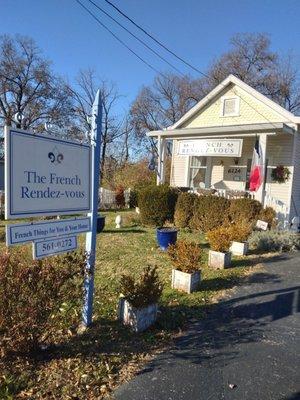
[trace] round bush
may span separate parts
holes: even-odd
[[[259,216],[259,219],[264,221],[268,223],[269,228],[275,228],[277,224],[276,219],[276,214],[275,210],[271,207],[267,207],[263,209],[262,210]]]
[[[224,252],[224,253],[229,251],[230,244],[232,240],[232,232],[231,227],[229,224],[228,226],[224,225],[215,228],[208,232],[206,236],[212,250],[219,252]]]
[[[143,189],[139,191],[138,198],[138,205],[140,209],[141,222],[145,225],[156,226],[161,226],[167,221],[174,221],[174,215],[175,207],[178,195],[178,190],[171,188],[167,185],[160,185],[158,186],[150,186]]]
[[[189,193],[180,193],[176,204],[175,213],[174,218],[175,226],[180,228],[184,228],[188,227],[191,219],[193,215],[193,211],[195,203],[199,197],[195,194]]]

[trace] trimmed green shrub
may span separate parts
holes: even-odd
[[[192,273],[200,269],[201,258],[203,251],[199,244],[194,242],[190,242],[185,240],[178,240],[175,245],[170,245],[167,251],[172,263],[177,270],[182,271],[188,273]]]
[[[197,201],[198,197],[196,194],[188,193],[180,193],[176,204],[175,213],[174,218],[175,226],[180,228],[184,228],[188,227],[191,219],[192,219],[195,202]]]
[[[230,220],[234,222],[237,222],[241,220],[252,222],[256,222],[263,208],[261,203],[256,200],[245,198],[241,198],[237,199],[232,199],[230,202],[229,212]]]
[[[161,185],[157,186],[150,186],[143,189],[139,191],[138,200],[138,205],[140,209],[141,221],[144,225],[157,226],[161,226],[167,221],[173,222],[174,218],[175,207],[178,195],[178,191],[176,189],[172,188],[167,185]]]
[[[230,205],[230,201],[222,197],[213,196],[213,195],[207,196],[199,196],[195,202],[193,212],[193,216],[190,222],[190,228],[201,231],[205,233],[222,225],[228,220],[228,213]]]
[[[137,184],[130,190],[129,204],[130,208],[133,208],[138,207],[138,200],[139,192],[148,187],[152,187],[156,185],[155,183],[150,183],[147,181],[142,181]]]
[[[269,231],[253,231],[248,240],[250,248],[259,251],[267,252],[280,251],[280,252],[296,250],[300,248],[300,238],[298,234],[292,232],[286,231],[271,230]]]
[[[157,303],[161,295],[162,291],[162,285],[158,277],[157,271],[156,267],[147,266],[144,269],[138,280],[135,280],[132,276],[126,275],[122,275],[121,279],[120,288],[122,294],[125,298],[133,307],[138,308],[142,308],[152,304]]]
[[[259,219],[268,223],[269,228],[276,228],[277,223],[276,218],[276,214],[275,210],[271,207],[266,207],[261,211],[259,215]]]
[[[237,223],[231,224],[229,225],[231,233],[231,241],[242,242],[243,242],[247,241],[252,231],[252,225],[249,221],[241,220]]]
[[[209,231],[206,236],[212,250],[219,252],[228,252],[232,239],[232,233],[231,226],[229,225],[223,225]]]

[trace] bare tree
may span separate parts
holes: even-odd
[[[97,79],[95,72],[91,69],[90,69],[80,71],[76,80],[76,89],[69,88],[75,102],[74,111],[78,119],[79,125],[83,130],[88,131],[90,130],[89,116],[90,116],[91,108],[98,88],[100,88],[103,107],[102,126],[101,149],[101,171],[104,171],[104,166],[109,150],[110,145],[117,142],[125,133],[123,126],[123,121],[117,114],[115,109],[118,101],[121,97],[113,83],[103,80]]]
[[[200,80],[194,80],[188,76],[183,77],[172,74],[165,74],[156,77],[151,87],[143,87],[136,99],[133,103],[130,111],[131,121],[136,137],[146,145],[145,135],[148,131],[161,129],[174,123],[192,107],[204,94]],[[150,142],[152,149],[155,143]]]
[[[259,91],[289,110],[295,112],[300,112],[300,96],[299,71],[295,68],[291,57],[283,58],[270,50],[270,40],[266,34],[237,34],[231,40],[231,49],[213,62],[204,76],[193,79],[189,77],[181,77],[171,74],[156,77],[152,85],[142,88],[130,110],[131,120],[136,137],[147,146],[154,147],[153,141],[146,140],[146,132],[153,130],[161,129],[173,124],[197,102],[230,74],[233,74]]]
[[[50,62],[42,57],[41,52],[33,40],[27,37],[19,36],[13,37],[6,35],[0,37],[0,125],[15,125],[20,128],[27,129],[31,127],[42,130],[45,122],[50,120],[54,123],[60,126],[64,125],[69,120],[70,116],[71,103],[66,86],[62,79],[54,75],[50,68]],[[19,120],[15,121],[14,115],[19,113]]]
[[[207,73],[207,78],[203,78],[203,84],[209,91],[230,74],[234,74],[243,81],[289,110],[295,112],[299,111],[300,101],[300,86],[298,78],[299,72],[296,68],[292,66],[293,61],[291,56],[285,57],[281,57],[270,50],[270,38],[265,34],[246,34],[236,34],[231,40],[231,50],[223,55],[213,63]]]

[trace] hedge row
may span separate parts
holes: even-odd
[[[268,222],[270,227],[275,226],[275,211],[269,207],[263,209],[261,203],[256,200],[244,198],[228,200],[224,198],[211,195],[203,196],[199,196],[188,193],[181,193],[179,195],[175,210],[175,216],[174,221],[176,226],[182,228],[187,228],[207,232],[224,224],[224,222],[238,223],[239,221],[243,221],[253,223],[260,219]]]
[[[231,200],[213,195],[205,195],[199,196],[195,194],[179,192],[179,189],[171,188],[167,185],[154,186],[151,185],[139,190],[138,195],[138,205],[140,209],[141,217],[141,221],[144,225],[161,226],[167,221],[171,222],[175,222],[175,226],[179,228],[188,228],[203,232],[207,232],[220,226],[227,222],[236,223],[240,221],[253,223],[260,219],[268,222],[270,227],[274,227],[275,223],[275,211],[270,207],[263,209],[261,203],[256,200],[244,198]]]

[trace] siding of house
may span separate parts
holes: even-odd
[[[178,143],[178,141],[174,140],[173,143],[172,161],[170,179],[170,185],[173,186],[180,187],[184,187],[188,185],[187,180],[187,173],[189,158],[186,156],[181,156],[177,155]]]
[[[222,93],[203,109],[195,116],[185,123],[182,127],[201,127],[235,125],[272,122],[291,122],[286,120],[282,116],[255,98],[251,96],[242,89],[235,86],[231,86]],[[284,134],[273,136],[268,136],[267,143],[267,156],[268,162],[267,179],[265,188],[268,198],[277,201],[288,208],[290,207],[290,199],[292,187],[294,168],[292,164],[293,156],[293,135]],[[245,186],[247,166],[247,160],[252,158],[254,144],[255,138],[243,138],[243,150],[241,158],[239,159],[238,166],[241,170],[240,177],[240,181],[233,180],[233,177],[228,174],[228,168],[235,167],[234,159],[224,157],[220,158],[212,157],[212,165],[211,184],[220,189],[245,190]],[[174,140],[174,149],[172,162],[171,185],[176,186],[186,186],[188,183],[187,174],[189,161],[187,156],[177,156],[177,146],[178,142]],[[231,117],[222,117],[221,112],[222,96],[240,96],[240,111],[239,116]],[[293,197],[296,202],[298,210],[300,211],[300,133],[296,140],[297,146],[296,155],[295,175],[293,191]],[[290,180],[283,184],[272,182],[271,175],[272,168],[281,164],[288,167],[292,174]]]
[[[290,206],[290,197],[293,179],[293,167],[292,163],[293,155],[293,135],[282,135],[275,136],[268,136],[266,156],[268,164],[265,191],[267,196],[280,204],[289,208]],[[247,169],[247,161],[252,158],[253,149],[256,138],[243,138],[243,146],[242,155],[238,162],[238,166],[234,164],[234,158],[220,157],[212,157],[212,162],[211,185],[218,189],[241,190],[245,190],[245,186]],[[187,179],[188,157],[176,155],[176,144],[174,150],[172,167],[171,182],[171,186],[183,186],[187,185]],[[280,165],[288,166],[292,174],[288,182],[280,184],[272,181],[271,176],[272,168]],[[300,211],[300,135],[297,138],[299,156],[297,159],[293,192],[293,196],[297,203],[298,210]],[[241,170],[240,174],[235,174],[240,177],[240,181],[235,181],[232,175],[228,174],[228,168],[238,168]]]
[[[285,135],[281,134],[283,135],[273,136],[268,138],[267,147],[268,169],[267,181],[266,188],[266,194],[271,197],[282,202],[289,210],[290,206],[290,201],[294,169],[292,164],[293,160],[293,143],[294,137],[291,135]],[[289,168],[291,172],[291,176],[289,180],[285,183],[277,183],[272,181],[271,176],[272,169],[273,168],[279,165],[283,165]]]
[[[212,157],[212,170],[211,185],[218,189],[243,190],[245,190],[245,186],[247,169],[247,160],[252,158],[253,149],[254,143],[254,138],[244,138],[243,143],[242,156],[239,158],[238,165],[235,165],[234,158],[220,157]],[[235,175],[240,177],[240,181],[234,181],[233,176],[227,172],[231,168],[238,168],[242,171],[240,173]]]
[[[279,122],[285,122],[283,117],[260,101],[251,96],[242,89],[234,85],[226,89],[221,93],[210,103],[201,110],[183,125],[180,127],[199,127],[220,126],[258,123]],[[239,116],[229,117],[222,117],[221,112],[222,96],[236,96],[240,97],[240,112]]]

